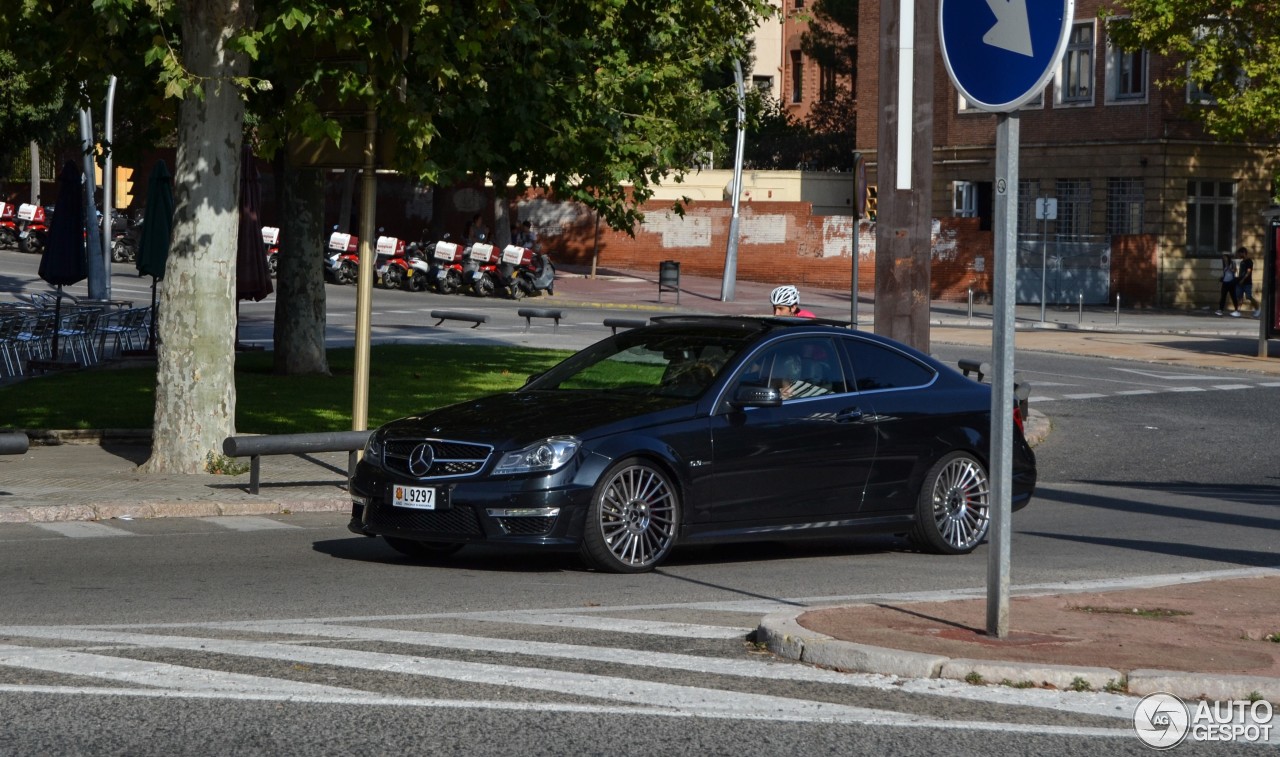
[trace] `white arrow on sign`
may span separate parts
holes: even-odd
[[[983,42],[989,45],[1034,58],[1026,4],[1026,0],[987,0],[987,3],[996,17],[996,23],[983,37]]]

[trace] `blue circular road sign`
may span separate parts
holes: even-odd
[[[995,112],[1010,112],[1035,97],[1048,83],[1066,47],[1074,14],[1074,0],[939,0],[939,33],[942,56],[952,82],[972,107]]]

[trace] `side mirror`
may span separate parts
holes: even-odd
[[[779,407],[782,403],[782,396],[777,388],[748,385],[741,385],[735,392],[730,404],[737,409],[742,409],[750,407]]]
[[[532,383],[543,375],[542,373],[536,373],[528,376],[522,386],[527,386]]]

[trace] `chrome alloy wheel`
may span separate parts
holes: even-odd
[[[666,556],[674,543],[679,504],[673,485],[664,473],[648,464],[635,460],[622,464],[612,472],[598,491],[585,541],[585,549],[588,557],[598,568],[617,572],[637,572],[652,569]]]
[[[938,533],[951,549],[968,552],[979,544],[988,531],[990,515],[990,488],[987,475],[978,462],[967,456],[958,456],[946,462],[933,480],[932,495],[932,511]]]

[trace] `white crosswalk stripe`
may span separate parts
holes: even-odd
[[[216,516],[197,519],[226,529],[245,532],[267,530],[297,529],[300,527],[263,517],[249,516]]]
[[[925,715],[745,690],[667,683],[611,674],[560,670],[542,665],[504,664],[331,646],[345,642],[382,642],[402,646],[509,655],[524,660],[531,658],[600,663],[625,668],[655,668],[760,680],[784,680],[879,688],[940,696],[951,690],[958,698],[978,700],[973,687],[953,682],[903,682],[879,676],[849,674],[770,660],[711,657],[608,647],[469,636],[304,620],[281,620],[181,625],[184,635],[141,633],[124,628],[52,627],[0,627],[0,638],[41,640],[42,647],[0,646],[0,666],[39,670],[152,688],[0,683],[0,691],[88,696],[157,696],[438,708],[510,709],[549,712],[578,712],[792,722],[833,723],[1130,738],[1129,729],[940,719]],[[326,666],[539,692],[540,701],[514,702],[504,699],[453,699],[405,696],[220,671],[216,669],[217,659],[249,658],[290,663],[295,667]],[[1063,707],[1063,692],[1016,692],[1019,697],[1042,695],[1037,707],[1118,718],[1114,702]],[[148,650],[177,650],[207,659],[199,668],[137,660],[128,654],[146,654]],[[195,634],[200,630],[278,635],[290,641],[232,639]],[[515,612],[461,615],[473,621],[490,614],[492,622],[514,623],[521,614]],[[600,704],[540,700],[546,694],[600,700]],[[58,642],[95,645],[92,652],[49,646]],[[536,620],[564,614],[529,612],[523,617]],[[298,637],[313,638],[314,643],[299,642]]]
[[[125,530],[101,523],[88,521],[75,521],[73,522],[41,522],[32,524],[44,530],[50,531],[69,538],[91,538],[130,536],[134,535]]]

